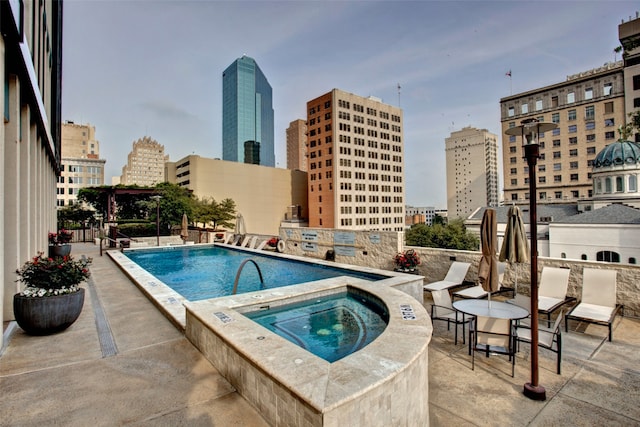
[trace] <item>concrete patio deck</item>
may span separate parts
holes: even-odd
[[[85,306],[79,320],[64,333],[43,337],[26,336],[14,323],[4,325],[6,347],[0,357],[0,426],[64,425],[69,426],[155,425],[224,426],[267,426],[266,422],[127,278],[106,256],[100,257],[97,247],[92,244],[73,244],[73,253],[77,257],[83,254],[94,258],[91,283],[87,284]],[[477,357],[473,372],[466,345],[453,345],[453,332],[437,321],[430,348],[429,375],[431,426],[468,425],[572,425],[609,425],[640,426],[640,319],[618,318],[615,324],[613,342],[608,343],[606,327],[571,324],[572,330],[564,335],[562,375],[555,375],[555,354],[540,348],[540,383],[547,389],[547,401],[531,401],[522,395],[522,387],[530,375],[529,348],[523,344],[517,358],[515,378],[510,377],[510,364],[503,356]]]

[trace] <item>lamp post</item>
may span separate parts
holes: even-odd
[[[531,245],[530,249],[531,259],[531,270],[530,274],[531,280],[531,305],[530,309],[531,317],[531,381],[524,384],[524,395],[533,400],[546,400],[546,390],[539,384],[538,365],[538,344],[539,340],[538,327],[538,265],[537,236],[536,170],[535,170],[539,153],[538,134],[550,131],[558,126],[554,123],[541,122],[533,118],[522,120],[521,125],[505,130],[506,135],[522,136],[524,157],[527,161],[529,178],[530,235]]]
[[[157,242],[157,246],[159,246],[159,236],[160,232],[159,221],[159,202],[162,197],[159,195],[155,195],[150,198],[155,200],[157,205],[156,208],[156,222]]]

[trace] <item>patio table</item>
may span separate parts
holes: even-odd
[[[473,299],[467,300],[460,300],[453,303],[453,307],[457,310],[463,313],[475,316],[479,316],[503,319],[517,320],[525,318],[529,316],[529,311],[516,305],[498,301],[481,300]]]

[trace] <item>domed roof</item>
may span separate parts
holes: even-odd
[[[640,144],[631,141],[619,140],[618,141],[607,145],[603,150],[599,152],[595,159],[593,164],[594,170],[601,167],[618,166],[626,164],[630,165],[640,163]]]

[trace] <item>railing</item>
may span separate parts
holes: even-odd
[[[237,272],[234,283],[232,293],[234,296],[237,292],[237,288],[240,276],[244,266],[247,262],[252,262],[255,266],[258,272],[260,278],[261,288],[263,287],[264,283],[262,274],[260,269],[257,263],[252,259],[245,259],[240,265]]]

